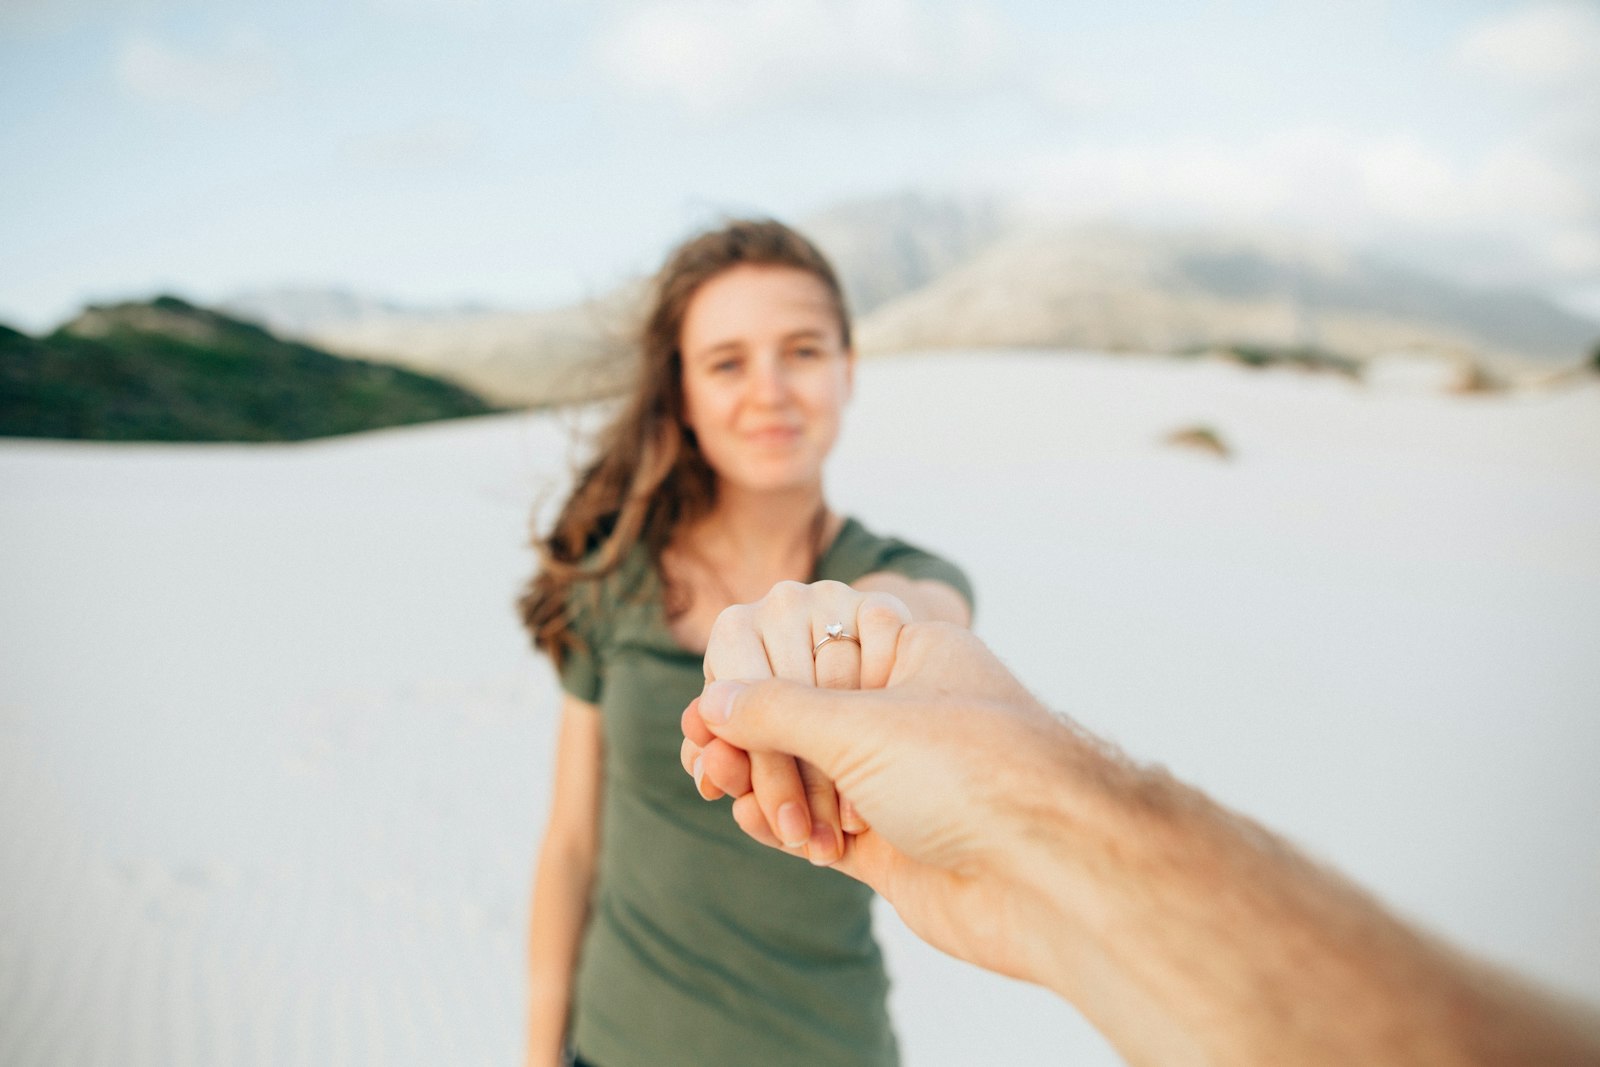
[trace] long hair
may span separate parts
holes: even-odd
[[[651,308],[640,333],[635,383],[615,420],[600,434],[597,455],[580,474],[549,535],[533,540],[541,565],[517,603],[534,644],[560,665],[566,651],[579,644],[571,625],[571,596],[581,583],[593,584],[615,572],[638,544],[644,544],[654,573],[662,575],[662,555],[680,526],[708,515],[716,501],[716,478],[686,425],[680,335],[688,305],[702,285],[735,265],[792,267],[812,274],[825,286],[836,308],[846,349],[851,343],[849,318],[842,289],[826,257],[801,234],[772,219],[736,220],[685,241],[670,256],[653,283]],[[669,618],[688,607],[668,591]]]

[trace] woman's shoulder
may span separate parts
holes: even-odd
[[[872,529],[856,516],[851,515],[844,518],[839,531],[824,554],[824,558],[834,557],[840,560],[867,558],[903,553],[916,553],[933,556],[932,551],[897,534],[885,534]]]
[[[883,572],[897,573],[909,578],[937,580],[952,586],[971,603],[973,596],[971,584],[962,568],[947,558],[897,535],[888,535],[875,532],[858,519],[852,516],[847,518],[838,535],[819,561],[817,577],[852,583],[869,574]]]
[[[568,593],[568,611],[574,619],[585,618],[593,627],[613,618],[622,607],[648,602],[658,592],[648,551],[643,544],[634,544],[613,569],[605,570],[604,548],[596,548],[587,553],[579,564],[581,573],[595,577],[582,577],[573,582]]]

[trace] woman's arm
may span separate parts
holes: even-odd
[[[569,1013],[572,981],[582,935],[588,919],[589,898],[596,868],[604,752],[602,721],[597,706],[564,694],[554,773],[554,787],[547,829],[541,846],[534,882],[530,925],[528,1027],[525,1060],[527,1067],[555,1067],[563,1062],[563,1047]]]

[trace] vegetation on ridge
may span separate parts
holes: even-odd
[[[0,325],[0,436],[142,441],[277,441],[306,439],[491,412],[494,408],[484,399],[454,384],[393,366],[340,357],[301,343],[282,340],[258,326],[164,296],[148,302],[94,308],[47,336],[36,338]]]

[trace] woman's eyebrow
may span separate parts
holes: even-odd
[[[713,344],[697,350],[690,354],[690,358],[697,361],[711,358],[726,354],[737,354],[743,351],[743,343],[736,340],[728,340]]]
[[[745,349],[745,341],[730,339],[711,344],[688,353],[687,358],[693,361],[701,361],[726,355],[741,354]],[[827,330],[815,327],[805,327],[788,332],[780,337],[780,342],[786,344],[799,340],[812,340],[823,341],[827,339]]]

